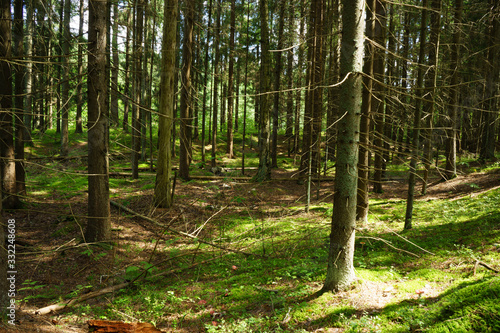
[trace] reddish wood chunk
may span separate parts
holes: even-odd
[[[151,324],[147,323],[126,323],[118,321],[94,320],[88,320],[89,332],[124,333],[163,333]]]

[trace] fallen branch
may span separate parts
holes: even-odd
[[[123,210],[127,212],[143,219],[154,224],[155,225],[164,228],[169,231],[177,235],[178,235],[193,239],[199,242],[222,250],[230,252],[243,254],[247,256],[260,256],[262,255],[242,251],[237,249],[228,248],[208,241],[203,240],[194,235],[184,232],[173,229],[171,227],[161,223],[153,219],[136,212],[114,201],[110,201],[110,204]]]
[[[104,288],[103,289],[88,293],[72,299],[64,303],[59,303],[50,305],[39,309],[34,311],[34,314],[39,315],[43,315],[62,310],[71,307],[84,301],[111,293],[127,287],[133,284],[137,280],[133,280],[135,281],[126,282],[116,285]],[[177,273],[214,260],[220,259],[220,257],[216,257],[204,261],[193,264],[187,267],[178,268],[152,275],[149,277],[152,278]]]
[[[390,247],[398,251],[406,253],[415,257],[419,258],[421,257],[416,254],[402,249],[400,249],[394,246],[387,241],[381,238],[376,237],[362,236],[357,236],[357,238],[361,238],[370,239],[374,240],[381,241]]]
[[[473,274],[475,277],[477,268],[479,265],[484,267],[488,269],[497,273],[500,273],[500,271],[495,269],[491,267],[485,263],[481,261],[477,260],[476,261],[474,265],[474,269]]]
[[[423,251],[429,254],[434,255],[435,255],[435,254],[429,251],[424,249],[421,247],[410,241],[406,238],[400,235],[394,231],[391,230],[392,234],[393,233],[397,236],[409,243]]]

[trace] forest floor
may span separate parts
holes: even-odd
[[[296,172],[283,168],[272,171],[272,177],[277,180],[261,183],[233,179],[230,171],[221,177],[208,179],[178,180],[175,190],[175,205],[170,209],[155,209],[151,206],[154,186],[154,173],[143,172],[138,180],[115,176],[110,183],[112,200],[140,214],[180,232],[194,236],[195,240],[167,232],[167,227],[163,228],[116,206],[111,206],[114,246],[91,246],[81,242],[86,219],[87,195],[81,189],[78,170],[82,170],[82,161],[77,159],[57,162],[28,164],[28,177],[37,180],[29,187],[24,209],[6,212],[5,218],[16,220],[17,262],[17,295],[18,305],[15,327],[0,328],[0,332],[88,332],[87,320],[109,318],[112,312],[114,319],[132,322],[144,320],[148,316],[133,315],[135,310],[123,304],[101,314],[94,307],[103,309],[120,299],[112,293],[85,301],[74,307],[46,315],[35,314],[37,310],[51,304],[68,301],[74,297],[124,282],[123,274],[135,274],[137,268],[153,261],[159,268],[156,273],[177,269],[178,265],[173,258],[183,263],[183,268],[163,277],[170,283],[186,282],[183,288],[189,295],[209,295],[187,301],[183,298],[178,308],[185,312],[156,315],[154,323],[165,332],[198,332],[211,331],[207,325],[213,324],[214,331],[223,324],[227,305],[222,295],[216,306],[204,308],[210,297],[218,297],[225,291],[196,292],[195,288],[208,288],[192,281],[197,281],[205,261],[213,260],[220,256],[222,264],[231,267],[223,276],[231,279],[243,269],[243,259],[222,259],[224,255],[234,252],[252,252],[244,255],[245,259],[271,257],[287,257],[287,246],[281,239],[269,246],[267,253],[235,240],[216,242],[225,237],[225,228],[230,228],[232,220],[245,217],[261,222],[291,219],[321,224],[324,233],[328,224],[334,184],[331,178],[314,184],[310,213],[304,211],[306,187],[292,180]],[[353,289],[331,295],[324,305],[341,307],[348,305],[357,317],[378,312],[396,300],[413,300],[420,297],[411,292],[395,293],[392,280],[363,279]],[[446,200],[451,201],[474,197],[500,187],[500,169],[476,172],[468,165],[461,170],[457,178],[442,183],[434,173],[426,194],[416,196],[418,201]],[[407,188],[405,171],[387,175],[381,194],[369,193],[376,206],[381,203],[405,201]],[[329,326],[311,316],[306,319],[294,319],[294,329],[321,332],[343,332],[346,328]],[[276,315],[275,304],[256,297],[254,305],[251,300],[245,306],[249,314],[257,318]],[[308,289],[296,298],[297,303],[310,301],[310,295],[321,288],[321,278],[301,279]],[[426,297],[437,298],[451,283],[424,285]],[[261,288],[285,287],[298,288],[293,275],[278,282],[271,282]],[[279,322],[286,332],[289,319],[284,306]],[[196,243],[198,238],[218,244],[227,251]],[[400,217],[390,220],[395,230],[402,230],[404,219]],[[387,265],[373,265],[365,268],[388,269]],[[145,307],[155,308],[154,302],[146,298],[149,303]],[[37,177],[48,172],[58,176]],[[168,247],[168,251],[159,251],[162,246]],[[74,189],[66,184],[72,182],[76,185]],[[128,290],[134,291],[137,286],[129,286]],[[361,247],[369,246],[361,240]],[[189,312],[191,320],[184,319]],[[359,227],[368,230],[370,225]],[[236,331],[227,327],[227,332]],[[233,261],[239,265],[230,266]]]

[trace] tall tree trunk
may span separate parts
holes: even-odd
[[[208,26],[207,32],[207,36],[205,44],[204,57],[204,76],[203,93],[202,116],[201,152],[202,162],[205,162],[205,156],[206,134],[206,123],[207,111],[206,113],[207,105],[207,88],[209,81],[209,44],[211,36],[212,6],[212,0],[210,0],[209,5],[209,9],[207,26]]]
[[[268,14],[268,5],[267,0],[259,0],[259,4],[261,36],[261,67],[260,90],[261,94],[260,99],[259,130],[259,138],[258,142],[259,146],[259,164],[257,172],[253,179],[255,181],[260,182],[271,179],[270,139],[270,106],[268,93],[270,90],[270,64]]]
[[[233,120],[234,98],[234,77],[234,55],[235,33],[235,0],[231,0],[230,17],[230,28],[229,51],[228,86],[228,91],[227,100],[228,104],[227,121],[227,145],[226,152],[229,158],[234,158],[233,145]]]
[[[359,136],[359,130],[362,96],[363,46],[365,21],[363,20],[364,0],[344,0],[342,12],[343,30],[340,65],[340,76],[347,79],[341,87],[340,108],[342,119],[339,123],[339,132],[343,134],[339,139],[337,147],[337,162],[335,182],[334,202],[331,227],[327,274],[322,291],[338,290],[344,290],[350,286],[355,278],[353,263],[356,220],[357,166],[358,162]]]
[[[118,33],[118,21],[119,17],[118,4],[118,0],[113,3],[113,22],[112,49],[112,60],[111,75],[110,98],[110,105],[111,125],[115,126],[119,125],[118,95],[118,80],[119,66]]]
[[[359,223],[363,224],[368,221],[369,199],[369,159],[370,133],[372,112],[373,86],[374,52],[375,53],[374,45],[369,41],[373,40],[376,21],[375,16],[376,4],[376,0],[369,0],[366,12],[366,35],[369,40],[365,44],[365,61],[363,70],[365,74],[364,80],[364,88],[362,94],[362,111],[360,123],[360,141],[358,161],[358,182],[357,197],[356,218]]]
[[[212,168],[216,167],[217,133],[218,114],[219,98],[218,94],[219,84],[219,68],[220,52],[219,48],[220,40],[221,16],[221,4],[220,0],[216,0],[217,12],[215,35],[214,47],[215,51],[215,57],[213,61],[214,70],[213,85],[213,97],[212,120],[212,139],[211,164]]]
[[[109,167],[108,144],[108,112],[107,105],[106,68],[107,16],[106,3],[98,0],[89,0],[89,27],[88,40],[89,44],[88,61],[88,179],[88,220],[84,238],[86,242],[106,241],[110,239],[111,235],[110,209],[109,202]]]
[[[31,136],[32,119],[33,109],[33,63],[32,59],[33,53],[34,20],[34,4],[30,1],[26,5],[27,14],[26,15],[26,30],[27,34],[26,47],[26,57],[27,61],[26,68],[26,96],[24,116],[25,131],[23,137],[24,141],[31,146],[33,144]]]
[[[420,127],[422,111],[421,109],[422,101],[423,80],[424,72],[423,66],[425,59],[425,50],[427,30],[427,18],[428,14],[427,12],[428,0],[423,0],[422,7],[422,12],[420,32],[419,41],[420,39],[419,51],[417,79],[415,90],[416,90],[416,94],[414,118],[412,144],[412,150],[410,164],[408,186],[408,193],[404,229],[412,229],[412,216],[414,199],[417,168],[417,162],[419,154],[420,138]]]
[[[75,129],[75,133],[83,133],[83,122],[82,118],[83,100],[82,88],[83,76],[83,51],[84,39],[83,35],[84,13],[84,0],[80,0],[79,7],[79,22],[78,45],[78,54],[77,58],[78,76],[76,89],[77,89],[76,95],[77,99],[76,122]]]
[[[386,27],[387,20],[386,13],[386,5],[385,1],[377,0],[375,12],[376,16],[376,21],[374,33],[374,41],[379,47],[375,48],[374,61],[374,67],[373,74],[376,81],[374,84],[374,90],[375,98],[372,99],[373,106],[372,109],[375,113],[374,118],[375,128],[373,144],[375,148],[374,167],[374,193],[383,193],[382,182],[383,164],[384,142],[384,137],[385,118],[384,114],[385,106],[384,78],[385,68],[385,49],[379,48],[385,45]]]
[[[247,116],[248,82],[248,63],[250,40],[249,36],[250,26],[250,1],[248,1],[247,6],[246,29],[246,36],[245,59],[245,64],[244,87],[244,95],[243,118],[243,122],[242,145],[242,174],[245,175],[245,150],[246,140]],[[242,7],[244,7],[244,0],[242,2]]]
[[[305,26],[305,0],[300,1],[300,16],[299,37],[298,58],[297,71],[298,73],[297,86],[301,87],[303,82],[304,45],[305,38],[304,34]],[[295,116],[294,137],[294,148],[293,150],[296,155],[299,152],[300,140],[300,134],[301,112],[302,89],[298,89],[296,96]]]
[[[294,110],[293,108],[294,104],[293,83],[294,79],[293,72],[293,48],[291,47],[287,51],[287,67],[286,72],[288,92],[287,93],[286,116],[286,127],[285,134],[287,142],[287,156],[290,157],[293,150],[293,126]],[[287,41],[290,46],[294,45],[295,36],[296,34],[294,22],[295,20],[294,13],[295,7],[290,3],[288,3],[288,14]]]
[[[285,0],[278,0],[277,7],[279,8],[278,31],[278,38],[277,49],[275,53],[275,73],[274,71],[275,80],[273,90],[274,90],[273,121],[272,139],[271,156],[271,168],[278,168],[277,159],[278,133],[279,121],[280,99],[281,95],[280,91],[281,87],[282,61],[283,37],[284,28],[285,8]]]
[[[179,176],[185,180],[189,180],[189,168],[191,156],[192,126],[191,112],[192,108],[191,87],[191,78],[192,56],[193,41],[194,1],[192,0],[186,0],[185,17],[185,23],[183,47],[183,61],[181,77],[182,82],[180,106],[180,141],[179,164]]]
[[[134,71],[134,104],[132,108],[132,179],[138,179],[139,175],[139,162],[141,151],[141,143],[142,119],[141,114],[143,113],[142,106],[142,69],[143,39],[144,5],[144,0],[136,0],[136,17],[134,31],[134,61],[133,65]]]
[[[64,3],[63,28],[63,36],[64,34],[62,49],[63,54],[62,63],[64,74],[63,73],[62,92],[62,110],[61,133],[61,156],[67,156],[69,149],[69,111],[70,101],[69,94],[70,86],[69,77],[70,69],[69,65],[70,49],[71,38],[70,29],[70,24],[71,0],[65,0]]]
[[[498,122],[498,109],[497,105],[498,83],[500,67],[500,5],[497,0],[489,0],[491,10],[488,42],[489,46],[487,56],[488,61],[485,64],[486,78],[484,95],[483,109],[487,111],[483,113],[484,120],[482,127],[482,132],[480,152],[480,160],[491,160],[495,159],[495,143],[496,125]]]
[[[441,0],[432,0],[431,3],[432,11],[430,16],[431,28],[430,34],[429,63],[429,68],[427,71],[428,77],[425,83],[426,89],[426,94],[423,98],[426,100],[425,107],[426,115],[425,113],[426,121],[425,131],[426,133],[424,147],[424,156],[423,161],[425,166],[424,170],[422,191],[422,195],[426,194],[432,156],[433,120],[435,111],[437,83],[437,75],[439,63],[439,51],[441,22]]]
[[[172,171],[171,146],[171,137],[173,117],[173,104],[175,89],[175,70],[176,47],[178,0],[166,0],[164,3],[164,18],[163,33],[162,56],[161,72],[160,95],[158,138],[158,160],[154,198],[156,206],[167,208],[173,204],[171,179]]]
[[[455,0],[454,17],[454,25],[453,42],[451,46],[451,62],[450,64],[452,73],[449,112],[448,138],[446,144],[446,166],[443,175],[446,179],[451,179],[457,176],[456,164],[457,150],[458,124],[459,83],[460,79],[459,72],[460,66],[459,62],[460,52],[463,0]]]
[[[129,7],[127,11],[127,29],[125,43],[125,66],[124,70],[125,74],[124,83],[123,102],[124,106],[123,116],[122,127],[125,132],[128,132],[129,121],[130,105],[130,98],[131,100],[130,91],[130,80],[131,76],[130,63],[131,56],[129,51],[131,42],[131,33],[133,29],[133,24],[132,24],[134,13],[132,3],[130,3],[134,0],[129,0]]]
[[[2,177],[3,205],[4,209],[10,209],[19,207],[20,203],[18,196],[16,194],[16,175],[14,137],[13,121],[14,117],[12,107],[12,74],[11,70],[12,52],[11,38],[12,34],[11,24],[12,20],[11,15],[11,5],[10,0],[2,0],[0,4],[0,87],[0,111],[0,170]]]
[[[24,35],[23,22],[23,0],[15,0],[14,5],[14,25],[13,29],[14,55],[17,61],[15,68],[15,98],[14,102],[15,108],[15,118],[14,122],[15,132],[15,145],[16,171],[16,192],[20,195],[26,194],[26,189],[25,184],[26,180],[25,173],[24,148],[25,144],[24,136],[26,131],[24,120],[25,107],[24,102],[25,83],[24,77],[25,73],[24,68],[21,63],[24,59],[24,54],[23,39]]]

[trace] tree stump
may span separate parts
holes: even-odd
[[[89,332],[95,332],[118,333],[163,333],[151,324],[147,323],[126,323],[118,321],[94,320],[88,320]]]

